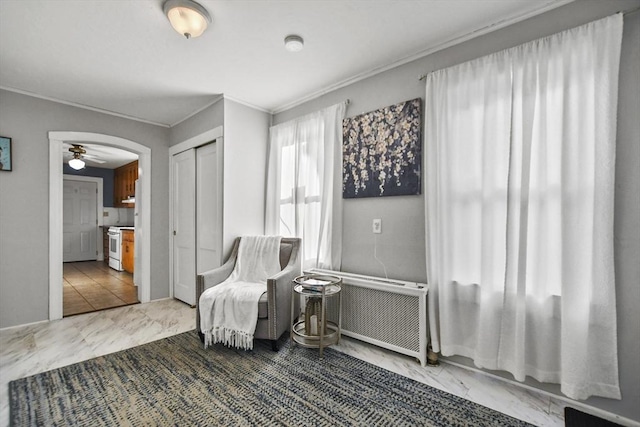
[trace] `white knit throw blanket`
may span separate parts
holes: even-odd
[[[281,271],[279,258],[281,236],[243,236],[240,241],[237,259],[233,272],[225,281],[204,291],[199,300],[200,318],[200,325],[205,337],[205,348],[212,344],[223,343],[228,346],[246,350],[253,348],[253,340],[258,314],[258,303],[261,296],[266,290],[267,279]]]

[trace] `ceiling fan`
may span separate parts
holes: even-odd
[[[85,168],[84,158],[88,161],[93,162],[99,164],[105,163],[105,161],[93,155],[87,154],[83,146],[79,144],[73,144],[68,150],[69,153],[65,153],[66,156],[71,158],[68,163],[70,167],[77,170]]]

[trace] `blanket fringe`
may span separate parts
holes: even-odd
[[[253,341],[254,339],[253,334],[249,334],[239,331],[223,328],[214,328],[213,330],[204,332],[205,339],[204,344],[205,349],[212,344],[221,343],[228,347],[233,347],[244,350],[253,350]]]

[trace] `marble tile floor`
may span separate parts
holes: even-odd
[[[194,329],[195,321],[195,309],[177,300],[171,299],[163,299],[144,304],[131,305],[68,317],[56,321],[42,322],[0,330],[0,426],[9,425],[9,406],[8,383],[12,380],[32,375],[136,346]]]
[[[119,272],[111,268],[104,261],[86,261],[84,262],[71,262],[63,264],[63,316],[68,316],[85,313],[132,304],[138,303],[137,288],[134,284],[132,274],[127,272]]]
[[[144,304],[132,305],[69,317],[55,321],[39,323],[0,330],[0,426],[9,425],[8,383],[13,380],[93,358],[191,330],[195,323],[195,309],[177,300],[163,299]],[[373,346],[360,341],[344,337],[334,349],[375,364],[381,367],[539,426],[564,426],[563,415],[564,401],[466,369],[443,363],[437,367],[422,367],[413,358]]]

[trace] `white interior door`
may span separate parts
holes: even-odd
[[[191,149],[173,156],[173,271],[174,297],[191,305],[195,305],[196,255],[195,231],[196,207],[196,200],[195,196],[196,178],[195,150]]]
[[[196,149],[196,208],[197,212],[196,219],[196,246],[197,272],[202,273],[221,265],[221,246],[222,239],[220,227],[221,208],[217,192],[218,191],[217,148],[218,144],[212,143]]]
[[[97,184],[93,182],[76,181],[64,179],[63,190],[63,262],[96,260],[98,255],[96,247],[97,241]]]

